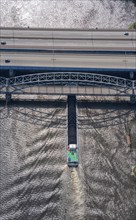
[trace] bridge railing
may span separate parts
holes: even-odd
[[[0,87],[5,86],[6,86],[7,82],[7,79],[4,77],[0,77]]]
[[[55,82],[60,84],[64,82],[68,82],[85,83],[94,83],[112,86],[127,88],[132,88],[133,84],[133,81],[131,80],[125,79],[123,78],[99,74],[91,73],[79,73],[71,72],[67,73],[61,72],[52,72],[48,73],[41,73],[28,75],[20,76],[9,78],[8,84],[9,86],[24,85],[31,84],[36,83],[34,84],[41,83],[48,83],[52,84]],[[136,86],[136,81],[134,84],[135,88]]]

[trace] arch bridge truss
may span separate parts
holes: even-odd
[[[71,72],[49,72],[45,73],[39,73],[28,75],[24,75],[7,78],[3,77],[0,77],[0,93],[8,95],[17,94],[57,94],[62,94],[66,95],[70,94],[81,95],[107,96],[125,96],[136,97],[136,80],[126,79],[109,75],[98,74],[94,73]]]

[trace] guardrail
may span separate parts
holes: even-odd
[[[21,48],[15,49],[17,48],[0,48],[0,51],[3,52],[18,52],[35,53],[49,53],[53,54],[51,53],[58,54],[119,54],[117,55],[122,54],[128,55],[127,54],[131,55],[135,55],[136,53],[136,51],[134,50],[76,50],[72,49],[74,50],[68,49],[69,50],[63,49],[33,49]]]

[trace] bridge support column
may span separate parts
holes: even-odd
[[[10,102],[12,97],[11,98],[11,93],[7,93],[5,94],[6,102],[6,103]]]
[[[13,77],[15,74],[14,75],[14,70],[10,69],[9,70],[9,77]]]
[[[130,97],[130,101],[133,105],[134,104],[136,103],[136,95],[134,94],[133,93]]]
[[[9,89],[9,79],[7,77],[6,82],[6,91],[5,95],[6,103],[10,102],[11,100],[11,93]]]
[[[68,95],[68,101],[67,99],[68,107],[68,145],[71,144],[77,144],[77,131],[76,116],[76,96],[74,95]]]
[[[135,88],[135,81],[133,79],[132,86],[132,93],[130,97],[130,101],[133,105],[134,104],[136,103],[136,99]]]

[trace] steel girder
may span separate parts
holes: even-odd
[[[117,91],[117,95],[124,95],[128,96],[132,95],[136,96],[136,80],[131,80],[113,76],[100,74],[92,73],[70,72],[49,72],[47,73],[38,73],[29,75],[25,75],[8,78],[0,77],[0,93],[7,94],[7,93],[14,94],[25,94],[25,90],[26,88],[38,86],[38,87],[43,86],[58,86],[62,87],[66,86],[70,87],[74,87],[74,86],[80,90],[80,87],[90,87],[109,88]],[[37,92],[37,94],[42,94],[42,92]],[[82,91],[80,94],[80,91],[77,95],[82,94]],[[95,94],[98,95],[102,95],[100,94]]]

